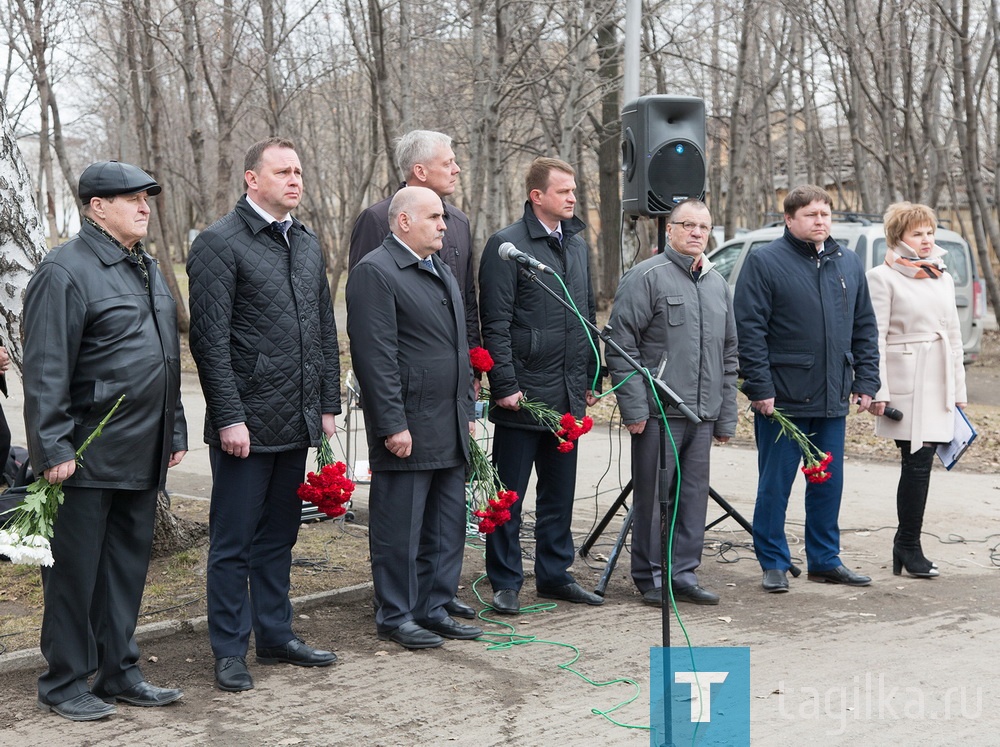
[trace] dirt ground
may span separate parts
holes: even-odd
[[[213,687],[211,654],[204,629],[204,547],[151,566],[145,623],[157,619],[194,620],[181,633],[142,640],[143,671],[152,683],[184,688],[184,699],[165,709],[120,707],[114,718],[77,725],[35,709],[37,665],[0,671],[0,746],[61,745],[231,745],[382,746],[399,745],[648,745],[649,648],[663,644],[660,611],[641,604],[628,575],[627,548],[611,578],[602,608],[544,604],[513,620],[484,621],[486,640],[448,643],[441,649],[413,653],[375,639],[370,591],[365,588],[297,610],[296,630],[307,642],[337,651],[340,663],[325,670],[259,666],[249,658],[257,689],[241,694],[222,693]],[[763,595],[749,536],[730,518],[709,533],[701,573],[702,584],[723,595],[719,607],[681,606],[668,627],[671,645],[750,646],[753,672],[751,712],[753,744],[993,745],[1000,725],[994,654],[1000,645],[1000,483],[996,437],[1000,411],[993,403],[970,407],[988,434],[952,474],[935,471],[924,549],[942,568],[942,578],[929,581],[893,576],[888,564],[894,518],[892,499],[898,468],[877,446],[867,447],[867,426],[858,421],[848,461],[841,526],[844,562],[873,576],[872,587],[852,589],[793,580],[790,595]],[[359,489],[355,525],[327,521],[303,526],[293,581],[294,596],[368,581],[364,489]],[[577,545],[617,494],[629,467],[620,450],[620,437],[605,429],[592,435],[578,486]],[[744,439],[713,452],[713,486],[749,517],[755,488],[755,452]],[[0,570],[0,622],[23,629],[0,640],[12,650],[38,645],[30,615],[38,600],[8,598],[10,566]],[[195,519],[207,510],[206,479],[191,470],[177,477],[175,511]],[[573,568],[582,585],[595,588],[621,518]],[[473,588],[483,571],[481,544],[467,549],[460,596],[481,610]],[[802,497],[793,495],[787,524],[794,555],[802,562]],[[988,382],[1000,369],[994,332],[986,364],[969,379]],[[529,579],[522,594],[523,605],[539,603]]]

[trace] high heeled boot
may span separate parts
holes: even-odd
[[[915,452],[910,452],[910,442],[898,441],[901,452],[901,472],[897,490],[897,515],[899,524],[893,544],[893,573],[899,576],[904,568],[909,575],[922,578],[931,578],[940,574],[936,566],[923,555],[920,539],[935,448],[929,445],[923,446]]]

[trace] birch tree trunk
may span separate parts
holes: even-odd
[[[23,294],[31,275],[46,253],[45,235],[32,189],[31,179],[7,118],[5,101],[0,91],[0,279],[0,336],[18,373],[22,370],[21,320],[23,311]]]

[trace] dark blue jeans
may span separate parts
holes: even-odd
[[[753,520],[753,535],[756,554],[763,570],[788,570],[791,566],[791,557],[784,528],[788,501],[792,486],[803,460],[802,454],[795,442],[785,436],[779,437],[780,429],[771,419],[757,414],[754,419],[755,436],[758,453],[758,488]],[[831,452],[833,459],[827,470],[833,476],[824,483],[805,483],[805,545],[808,569],[814,571],[830,570],[839,566],[840,534],[838,521],[843,485],[843,456],[846,418],[790,418],[822,452]]]

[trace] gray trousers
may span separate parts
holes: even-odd
[[[669,418],[668,422],[680,461],[680,502],[674,529],[672,561],[672,582],[675,589],[699,584],[695,571],[699,567],[703,548],[709,484],[709,466],[714,422],[704,421],[697,425],[680,418]],[[631,556],[631,573],[634,582],[641,593],[661,586],[660,513],[657,490],[661,423],[651,418],[641,434],[632,436],[633,518]],[[669,507],[672,515],[676,489],[677,472],[674,450],[667,438],[667,467],[670,473]]]

